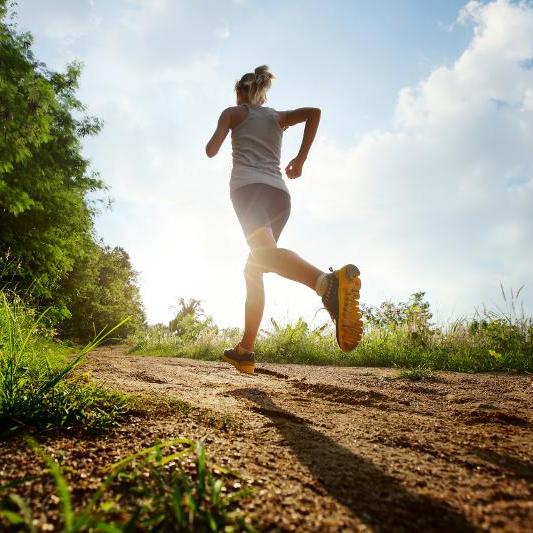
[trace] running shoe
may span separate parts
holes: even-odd
[[[239,344],[233,348],[224,350],[224,355],[223,357],[224,361],[232,365],[241,372],[248,374],[254,374],[255,366],[255,354],[244,349]]]
[[[349,264],[335,271],[330,267],[331,273],[327,275],[327,280],[328,284],[327,289],[322,298],[323,303],[336,325],[336,336],[338,344],[341,350],[345,352],[353,350],[359,343],[362,337],[363,327],[359,305],[360,289],[361,285],[359,269],[355,265]]]

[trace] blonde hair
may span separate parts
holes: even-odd
[[[267,65],[263,65],[256,68],[254,72],[244,74],[240,80],[235,83],[235,90],[238,91],[247,92],[249,101],[252,104],[257,104],[262,105],[267,101],[266,94],[271,86],[271,80],[275,78],[273,74],[269,72],[269,68]]]

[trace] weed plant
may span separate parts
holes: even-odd
[[[408,368],[401,371],[398,376],[398,379],[403,379],[411,381],[432,381],[436,379],[434,375],[432,370],[426,366],[419,366],[412,368]]]
[[[130,346],[130,352],[145,355],[188,357],[193,359],[214,360],[219,360],[222,346],[227,347],[238,342],[242,333],[238,328],[220,329],[215,326],[204,327],[194,336],[189,335],[181,336],[160,324],[148,328],[135,334],[128,339]]]
[[[417,368],[471,372],[504,370],[508,371],[533,372],[533,317],[527,316],[519,302],[520,290],[506,293],[502,288],[504,308],[495,310],[479,309],[473,317],[455,321],[442,326],[433,325],[430,307],[422,292],[413,294],[407,302],[385,302],[378,307],[363,306],[365,333],[359,346],[353,352],[343,353],[338,349],[332,324],[328,323],[313,329],[301,318],[294,324],[281,325],[272,319],[270,331],[262,330],[256,344],[257,360],[265,362],[348,366],[364,366]],[[179,335],[162,325],[148,329],[130,339],[133,353],[152,355],[166,355],[214,360],[220,360],[223,349],[239,341],[241,333],[238,329],[219,330],[211,321],[204,321],[204,328],[195,323],[195,335]]]
[[[58,464],[33,439],[27,439],[30,445],[44,462],[53,478],[61,507],[61,523],[64,532],[71,533],[86,531],[122,532],[141,531],[212,531],[256,531],[243,518],[237,510],[237,502],[250,491],[243,488],[239,474],[208,463],[203,442],[180,438],[166,441],[140,451],[122,459],[107,469],[107,475],[81,508],[75,508],[70,488]],[[32,512],[27,502],[17,494],[7,494],[0,501],[0,525],[20,530],[35,531]]]
[[[30,425],[42,428],[51,427],[76,426],[93,431],[103,430],[113,424],[128,408],[128,401],[125,395],[97,387],[85,376],[72,377],[72,371],[94,347],[113,331],[101,332],[94,341],[82,348],[75,356],[66,357],[64,350],[58,350],[58,354],[50,353],[50,343],[43,342],[46,332],[43,322],[45,313],[38,315],[17,297],[8,298],[6,293],[0,291],[0,434]]]

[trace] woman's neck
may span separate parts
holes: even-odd
[[[261,104],[253,104],[248,100],[241,100],[236,103],[239,105],[248,105],[256,107],[261,107]]]

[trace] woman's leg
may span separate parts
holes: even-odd
[[[274,272],[284,277],[304,284],[314,290],[318,278],[323,272],[308,263],[290,250],[278,248],[270,227],[262,227],[255,231],[248,239],[251,250],[244,272],[247,292],[245,307],[245,328],[240,347],[252,352],[263,314],[265,300],[263,278],[263,272]]]
[[[263,271],[253,264],[252,254],[250,254],[244,270],[244,275],[246,283],[245,320],[244,334],[240,346],[249,351],[254,351],[254,345],[262,318],[265,302],[263,278]]]
[[[318,278],[322,272],[290,250],[282,248],[277,248],[277,241],[289,217],[291,209],[290,195],[280,189],[259,183],[241,187],[232,192],[232,202],[247,239],[253,258],[253,263],[264,272],[274,272],[284,277],[301,283],[314,289]]]
[[[262,184],[252,184],[235,190],[232,194],[232,202],[247,239],[251,251],[244,271],[247,292],[245,307],[245,326],[242,341],[238,344],[245,349],[252,352],[263,314],[265,298],[263,280],[263,272],[274,272],[284,277],[301,283],[315,290],[318,277],[322,274],[320,270],[305,261],[292,251],[277,247],[277,242],[290,214],[291,208],[290,195],[279,189]]]
[[[312,289],[315,289],[318,278],[323,272],[303,259],[294,252],[290,250],[282,248],[278,248],[270,227],[260,227],[248,237],[248,243],[251,249],[254,264],[264,272],[273,272],[288,279],[302,283]]]

